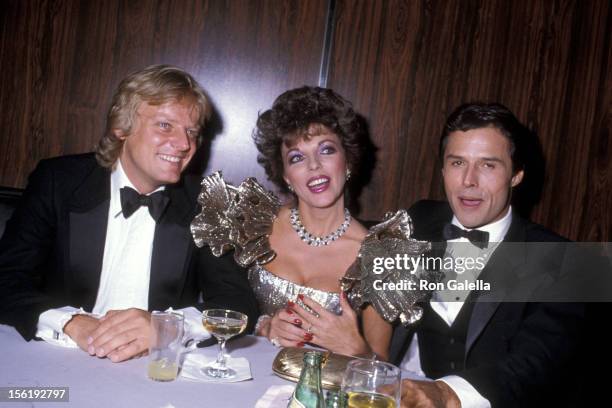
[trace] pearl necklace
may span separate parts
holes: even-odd
[[[349,211],[346,207],[344,210],[344,221],[336,230],[324,237],[319,237],[308,232],[301,222],[299,216],[299,212],[297,208],[292,208],[290,211],[290,223],[292,227],[296,232],[302,241],[311,246],[317,247],[322,246],[326,246],[339,239],[347,230],[351,221],[351,216]]]

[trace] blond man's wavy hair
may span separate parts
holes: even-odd
[[[140,105],[143,101],[153,105],[160,105],[172,101],[180,101],[186,98],[191,98],[199,113],[198,125],[201,133],[206,122],[209,118],[212,110],[210,102],[203,89],[192,76],[180,68],[168,65],[152,65],[140,71],[131,74],[122,81],[113,97],[111,106],[108,112],[105,132],[98,143],[95,150],[97,160],[100,165],[107,168],[113,168],[120,155],[124,141],[115,135],[118,129],[122,135],[130,135],[135,121],[135,116]],[[199,136],[198,143],[202,142]]]

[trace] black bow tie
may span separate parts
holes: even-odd
[[[448,224],[444,225],[443,233],[443,237],[446,241],[455,239],[463,237],[468,239],[472,244],[482,249],[486,248],[488,245],[489,237],[489,233],[487,232],[475,229],[471,230],[465,230],[453,224]]]
[[[165,193],[165,190],[156,192],[149,195],[144,195],[140,194],[135,190],[129,187],[124,187],[120,189],[120,198],[123,216],[127,219],[137,210],[142,206],[148,207],[151,217],[156,221],[158,221],[162,215],[169,201],[169,199]]]

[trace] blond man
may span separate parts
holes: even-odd
[[[14,326],[26,340],[37,338],[62,346],[78,347],[93,356],[104,357],[116,362],[145,354],[148,348],[150,310],[182,309],[187,316],[197,316],[197,308],[220,307],[238,310],[255,317],[256,304],[245,275],[228,257],[217,259],[206,249],[196,249],[189,231],[190,221],[198,211],[196,199],[199,189],[199,176],[184,174],[199,145],[204,125],[211,112],[211,105],[203,89],[191,75],[175,66],[154,65],[132,74],[123,80],[114,95],[107,119],[107,128],[93,153],[42,160],[30,177],[22,202],[12,218],[0,243],[0,322]]]

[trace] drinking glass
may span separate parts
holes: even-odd
[[[348,408],[394,408],[399,407],[400,397],[400,369],[391,364],[375,360],[370,360],[359,359],[349,362],[345,371],[340,389],[348,395]]]
[[[233,378],[237,372],[226,365],[226,361],[225,344],[228,339],[241,333],[245,330],[248,320],[248,316],[242,313],[234,311],[221,309],[211,309],[203,311],[202,316],[203,326],[219,341],[219,352],[216,361],[210,365],[202,369],[202,372],[209,377],[218,378]]]
[[[149,348],[149,361],[147,369],[148,377],[156,381],[172,381],[176,379],[179,367],[179,359],[182,348],[181,342],[184,334],[184,319],[181,314],[173,312],[162,312],[154,311],[151,315],[151,322],[152,336]]]

